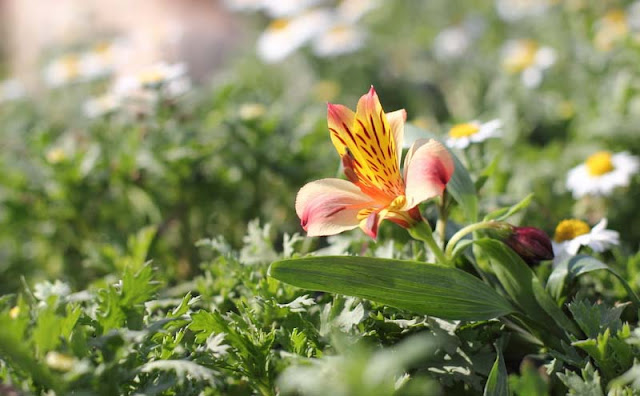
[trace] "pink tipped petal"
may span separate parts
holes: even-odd
[[[346,106],[328,103],[327,115],[328,123],[331,139],[339,155],[342,156],[346,153],[346,149],[348,145],[353,144],[353,138],[351,135],[350,131],[355,121],[355,113]]]
[[[360,210],[371,205],[371,198],[361,192],[359,188],[346,180],[327,178],[308,183],[300,189],[296,198],[296,212],[301,221],[301,225],[307,232],[307,236],[321,236],[332,235],[355,228],[360,224],[357,215]]]
[[[377,211],[370,213],[365,219],[361,220],[359,224],[361,229],[369,236],[375,240],[377,236],[379,225],[382,219]]]
[[[420,139],[413,144],[408,153],[405,160],[404,173],[406,189],[405,192],[407,200],[407,208],[410,208],[429,199],[442,194],[454,171],[454,163],[450,153],[442,144],[435,140],[431,139]]]
[[[397,151],[398,164],[400,163],[403,144],[404,126],[406,119],[407,115],[406,110],[403,109],[392,112],[386,113],[387,119],[389,123],[391,130],[393,136],[395,141],[395,146]]]

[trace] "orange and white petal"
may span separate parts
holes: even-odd
[[[354,147],[353,136],[350,130],[355,122],[355,113],[345,106],[337,104],[328,103],[327,108],[327,117],[330,134],[331,139],[338,153],[341,157],[346,154],[347,149],[350,145]]]
[[[400,163],[402,151],[404,136],[404,125],[406,121],[407,115],[406,110],[403,109],[392,112],[386,113],[387,119],[389,123],[394,140],[397,153],[398,164]]]
[[[295,205],[297,214],[301,221],[301,225],[309,236],[321,236],[332,235],[358,227],[360,223],[358,216],[359,211],[372,205],[372,200],[355,185],[345,180],[328,178],[311,182],[302,187],[298,193]]]
[[[406,208],[411,208],[420,203],[442,194],[454,171],[454,163],[451,155],[444,145],[437,141],[432,139],[420,139],[414,143],[407,154],[404,165],[405,193],[407,200]]]

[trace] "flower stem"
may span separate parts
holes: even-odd
[[[415,239],[423,241],[430,249],[436,257],[438,263],[445,265],[450,265],[449,260],[445,256],[442,250],[438,245],[433,237],[433,233],[431,227],[425,219],[423,219],[412,227],[408,229],[409,234]]]
[[[445,254],[448,259],[452,258],[453,251],[457,243],[468,234],[478,230],[490,228],[495,228],[500,222],[492,220],[472,224],[465,227],[456,232],[451,238],[448,243],[446,247]]]
[[[436,223],[436,234],[440,240],[441,245],[441,249],[445,249],[446,239],[446,230],[448,218],[448,196],[445,190],[442,195],[438,209],[439,214],[438,219]]]

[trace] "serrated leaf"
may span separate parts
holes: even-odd
[[[479,279],[461,270],[442,266],[411,261],[362,257],[330,256],[328,257],[311,257],[278,261],[271,265],[269,271],[270,276],[289,284],[306,289],[336,293],[365,298],[417,313],[431,315],[446,319],[463,320],[485,320],[509,314],[514,310],[507,301]]]
[[[601,385],[600,376],[590,363],[587,363],[586,368],[581,370],[581,376],[575,373],[567,370],[565,373],[558,373],[558,376],[568,389],[568,395],[585,396],[604,396]]]
[[[186,379],[190,379],[212,383],[215,381],[215,372],[210,369],[193,362],[185,360],[158,360],[152,362],[146,363],[139,368],[138,371],[144,373],[150,373],[157,370],[160,371],[172,371],[176,373],[179,383],[183,383]]]

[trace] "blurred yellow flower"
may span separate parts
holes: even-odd
[[[15,306],[9,310],[9,316],[11,319],[15,319],[19,316],[20,310],[19,306]]]
[[[56,147],[47,151],[46,156],[47,161],[52,164],[56,164],[60,163],[65,160],[66,160],[67,156],[65,150],[60,147]]]
[[[616,43],[626,38],[629,32],[629,28],[627,19],[627,15],[623,9],[611,9],[596,23],[596,30],[594,40],[594,44],[596,48],[602,51],[610,51]]]

